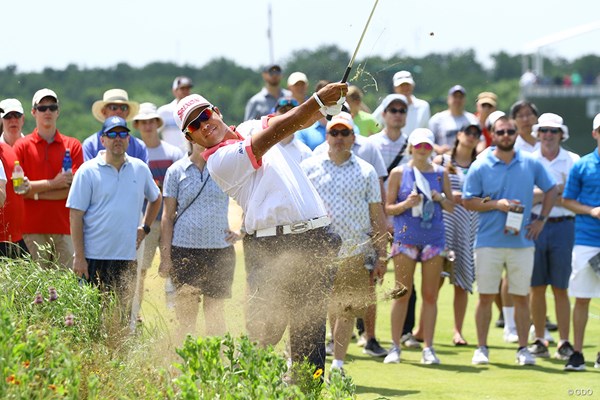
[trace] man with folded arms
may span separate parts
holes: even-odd
[[[329,231],[330,219],[320,197],[298,164],[284,154],[276,144],[299,129],[310,125],[326,114],[339,114],[347,89],[346,83],[333,83],[324,87],[302,104],[279,116],[269,116],[231,128],[223,121],[220,110],[200,95],[190,95],[179,102],[176,111],[176,119],[187,139],[206,148],[203,154],[211,176],[222,190],[234,198],[244,211],[244,225],[247,232],[244,245],[251,247],[255,257],[252,268],[247,271],[248,297],[247,327],[250,338],[265,346],[277,344],[289,324],[291,354],[293,362],[302,362],[306,358],[317,370],[325,367],[326,302],[331,286],[330,260],[337,254],[340,244],[339,236]]]

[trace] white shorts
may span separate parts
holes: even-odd
[[[578,298],[600,298],[600,278],[592,269],[588,260],[600,252],[600,247],[595,247],[579,245],[575,245],[572,254],[572,270],[569,282],[568,292],[570,296]]]
[[[534,259],[534,247],[520,248],[500,248],[484,247],[475,249],[475,268],[477,287],[480,294],[498,294],[504,266],[507,270],[507,277],[509,285],[508,292],[511,294],[523,296],[528,295],[533,271]]]

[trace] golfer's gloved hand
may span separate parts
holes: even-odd
[[[342,105],[345,103],[346,99],[345,97],[341,97],[335,105],[329,106],[324,107],[324,115],[329,116],[334,116],[338,114],[342,111]]]

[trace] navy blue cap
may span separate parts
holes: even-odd
[[[464,87],[460,85],[455,85],[449,89],[448,94],[449,96],[455,93],[456,92],[461,92],[464,96],[466,93],[466,91]]]
[[[106,133],[117,127],[121,127],[125,128],[127,132],[130,132],[130,129],[128,128],[126,120],[120,117],[116,116],[112,116],[112,117],[107,118],[103,124],[102,131],[104,133]]]

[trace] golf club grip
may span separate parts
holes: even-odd
[[[347,80],[351,71],[352,67],[353,66],[349,65],[346,70],[341,81],[341,83],[343,83],[347,82]],[[326,118],[329,122],[332,118],[332,116],[331,115],[327,115]]]

